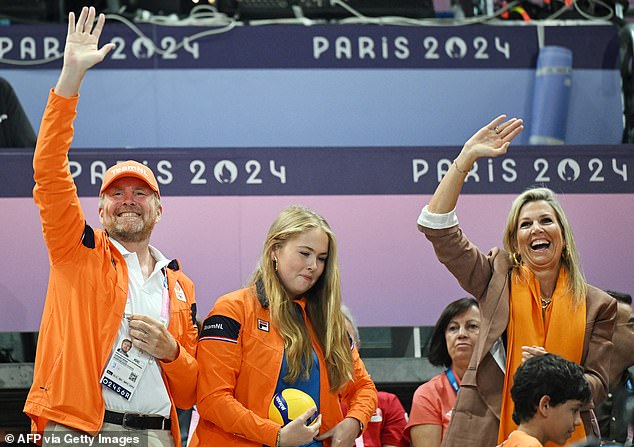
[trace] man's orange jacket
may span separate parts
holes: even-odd
[[[101,428],[105,411],[100,378],[110,354],[124,314],[128,291],[128,272],[125,260],[112,244],[104,231],[90,227],[86,222],[69,168],[68,153],[73,136],[73,124],[78,97],[64,98],[51,92],[43,118],[34,157],[34,199],[40,211],[44,239],[48,249],[50,264],[50,276],[38,340],[33,382],[23,411],[32,419],[32,430],[42,432],[48,420],[90,433],[97,433]],[[195,358],[197,331],[194,320],[195,310],[195,297],[193,282],[181,272],[179,263],[173,260],[166,269],[170,299],[170,316],[168,330],[179,343],[179,356],[170,363],[160,362],[162,373],[172,404],[171,416],[174,441],[180,447],[180,436],[175,407],[189,408],[194,404],[196,396],[197,364]],[[175,288],[184,292],[176,294]]]

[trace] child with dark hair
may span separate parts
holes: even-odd
[[[516,371],[511,396],[514,403],[513,420],[518,426],[499,447],[541,447],[549,441],[559,445],[565,444],[576,428],[581,424],[580,409],[591,401],[591,391],[580,366],[553,353],[527,359]]]

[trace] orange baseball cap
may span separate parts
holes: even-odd
[[[110,167],[105,173],[99,195],[100,195],[116,180],[120,178],[129,177],[137,178],[145,182],[160,197],[160,192],[158,183],[151,169],[145,165],[129,159],[128,161],[122,162]]]

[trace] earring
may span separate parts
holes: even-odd
[[[515,267],[519,267],[521,264],[521,256],[517,253],[513,252],[511,255],[513,263]]]
[[[278,269],[278,261],[276,257],[274,255],[273,262],[274,269],[277,273]]]

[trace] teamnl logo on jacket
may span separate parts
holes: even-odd
[[[226,342],[237,344],[241,326],[239,322],[229,317],[221,315],[212,315],[204,321],[199,341],[208,341],[206,340]]]

